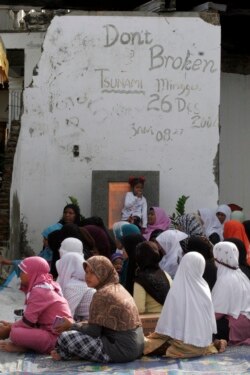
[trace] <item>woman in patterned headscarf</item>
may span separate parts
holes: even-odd
[[[69,359],[76,356],[94,362],[128,362],[134,360],[143,354],[144,338],[140,320],[138,310],[132,297],[119,283],[119,278],[117,273],[110,260],[103,256],[93,256],[84,263],[85,279],[89,287],[95,288],[96,292],[93,297],[90,307],[88,324],[86,325],[79,323],[72,324],[69,319],[65,319],[63,324],[58,327],[58,332],[63,332],[59,337],[56,348],[51,354],[55,360],[65,359]]]
[[[176,221],[177,229],[187,234],[189,236],[187,237],[194,236],[204,236],[205,234],[199,216],[195,214],[189,213],[190,214],[185,214],[179,217]],[[188,240],[188,238],[180,242],[182,248],[184,252],[187,252]]]

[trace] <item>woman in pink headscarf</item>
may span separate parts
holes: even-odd
[[[156,230],[160,230],[164,231],[170,228],[171,223],[171,219],[170,218],[162,208],[158,207],[152,207],[149,209],[148,218],[148,224],[146,229],[144,230],[143,235],[146,240],[149,240],[152,233]]]
[[[60,285],[53,281],[53,277],[49,272],[49,266],[46,260],[37,256],[33,256],[23,260],[19,265],[20,271],[21,286],[20,289],[26,294],[24,314],[22,318],[14,323],[10,323],[5,321],[0,321],[0,338],[5,339],[10,338],[10,341],[0,340],[0,350],[11,352],[25,352],[29,350],[35,351],[39,353],[48,354],[54,349],[58,335],[53,328],[53,324],[55,320],[56,316],[66,316],[73,321],[67,301],[62,295]]]

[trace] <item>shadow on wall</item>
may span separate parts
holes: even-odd
[[[21,257],[28,256],[34,254],[33,250],[29,246],[27,238],[27,225],[24,221],[24,219],[20,217],[20,204],[17,192],[13,193],[12,206],[11,214],[10,241],[10,245],[8,251],[8,257],[12,259],[20,259]]]

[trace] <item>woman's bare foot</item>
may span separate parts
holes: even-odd
[[[50,354],[53,359],[58,361],[62,359],[60,355],[56,350],[52,350]]]
[[[0,350],[7,352],[18,353],[22,353],[27,351],[27,349],[23,347],[15,345],[15,344],[9,341],[5,341],[1,340],[0,343]]]
[[[223,339],[216,339],[215,341],[214,339],[214,344],[217,349],[219,353],[221,353],[225,351],[227,346],[227,341]]]

